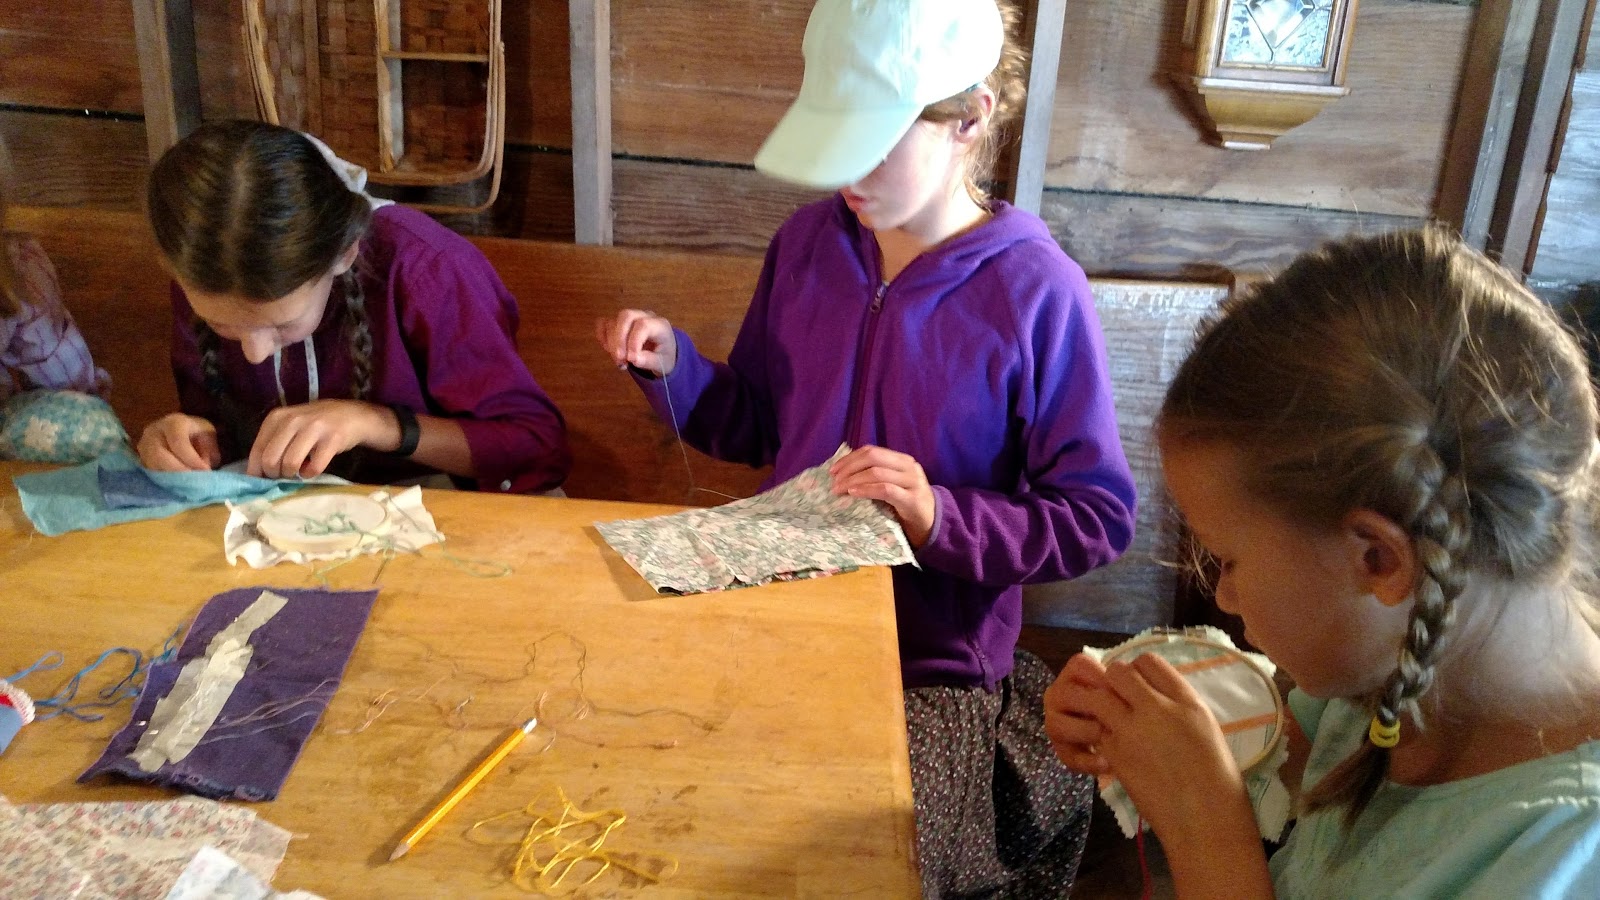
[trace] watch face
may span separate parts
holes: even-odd
[[[1316,70],[1326,68],[1328,63],[1329,31],[1337,0],[1230,0],[1224,41],[1220,60],[1221,64]]]

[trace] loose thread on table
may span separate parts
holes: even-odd
[[[448,665],[449,671],[413,694],[390,686],[369,696],[360,721],[346,727],[327,729],[330,734],[349,735],[362,734],[399,705],[428,701],[445,726],[457,732],[472,726],[465,713],[468,705],[476,702],[481,691],[536,679],[541,665],[562,669],[569,661],[549,659],[553,643],[564,642],[573,656],[567,690],[573,695],[571,708],[556,716],[548,711],[552,699],[551,690],[542,690],[530,703],[523,704],[507,721],[520,724],[532,715],[546,726],[553,742],[558,734],[591,746],[646,749],[669,749],[678,745],[678,739],[625,743],[593,739],[558,728],[561,722],[585,720],[594,714],[636,719],[666,716],[676,717],[707,733],[715,731],[721,723],[677,709],[658,707],[636,711],[598,705],[588,696],[585,682],[589,648],[571,632],[552,631],[524,646],[525,659],[520,674],[502,678],[465,668],[457,657],[439,651],[431,644],[411,634],[382,631],[414,644],[422,650],[423,660],[408,667],[415,672],[425,672],[436,660]],[[432,696],[445,682],[456,680],[469,680],[473,687],[458,704]]]
[[[593,884],[614,867],[651,883],[658,883],[676,875],[681,865],[675,856],[653,852],[626,852],[627,856],[650,861],[640,864],[623,858],[623,853],[606,848],[606,841],[627,822],[627,815],[620,807],[586,813],[571,802],[562,788],[556,788],[562,806],[558,816],[538,810],[533,803],[477,821],[465,831],[469,841],[483,845],[515,844],[517,849],[511,860],[510,881],[522,890],[554,896],[566,895]],[[526,831],[521,837],[509,840],[484,837],[478,831],[486,825],[518,817],[531,819]],[[593,868],[584,878],[579,870],[580,866]]]
[[[713,489],[698,486],[691,466],[687,448],[677,421],[667,374],[663,372],[656,372],[662,383],[669,410],[669,416],[674,432],[685,466],[690,488],[688,494],[692,498],[695,493],[700,492],[708,493],[734,501],[742,499]]]
[[[138,697],[150,668],[154,665],[168,662],[176,657],[178,638],[182,631],[180,626],[164,641],[161,651],[149,657],[135,648],[114,647],[102,652],[96,660],[78,671],[52,695],[34,701],[37,721],[66,715],[80,721],[93,722],[102,720],[104,715],[86,710],[108,709]],[[83,680],[115,656],[126,656],[131,660],[130,669],[120,680],[96,692],[97,700],[75,702]],[[66,657],[59,651],[49,651],[38,661],[5,680],[14,682],[32,673],[58,669]]]

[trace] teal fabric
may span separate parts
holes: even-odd
[[[1277,895],[1281,898],[1531,898],[1600,898],[1600,741],[1591,741],[1573,750],[1471,778],[1427,787],[1411,787],[1385,782],[1350,830],[1343,826],[1343,810],[1325,810],[1302,818],[1270,863]],[[1288,703],[1313,745],[1303,784],[1311,786],[1365,741],[1369,717],[1345,700],[1319,701],[1294,690]]]
[[[0,408],[0,459],[73,464],[86,462],[128,445],[128,436],[111,407],[101,398],[80,392],[61,390],[35,390],[11,396]]]
[[[119,523],[170,516],[190,508],[229,501],[273,499],[316,480],[274,480],[221,471],[187,472],[159,472],[144,470],[151,482],[174,497],[173,502],[115,508],[108,506],[101,489],[101,468],[116,471],[140,469],[137,460],[127,451],[119,451],[78,466],[14,477],[24,512],[40,533],[52,536],[75,530],[89,530]]]

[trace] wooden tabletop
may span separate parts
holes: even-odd
[[[334,588],[380,587],[379,597],[341,685],[276,801],[251,805],[260,816],[297,834],[274,884],[340,897],[524,896],[506,881],[512,848],[474,844],[464,834],[472,822],[535,801],[552,808],[558,787],[582,809],[620,807],[628,817],[607,848],[676,857],[679,872],[660,886],[608,875],[584,894],[662,897],[918,896],[913,813],[890,581],[884,569],[691,597],[658,596],[596,533],[594,521],[659,514],[672,508],[619,503],[427,491],[424,499],[448,542],[386,563],[366,556],[324,574]],[[287,564],[260,571],[224,563],[221,538],[226,509],[214,506],[168,518],[46,538],[23,518],[10,476],[36,467],[0,463],[0,597],[0,675],[17,671],[53,649],[66,655],[62,668],[22,679],[30,693],[47,694],[110,647],[155,651],[216,592],[247,586],[320,587],[312,566]],[[160,799],[172,792],[103,778],[81,786],[74,779],[101,753],[132,707],[126,703],[98,724],[61,717],[25,726],[0,761],[0,794],[15,803]],[[542,710],[539,728],[407,857],[386,863],[397,839],[515,725]],[[471,561],[509,565],[512,574],[487,578]],[[120,678],[126,668],[85,685],[96,689]]]

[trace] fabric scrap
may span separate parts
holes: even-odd
[[[180,875],[163,900],[320,900],[318,895],[298,890],[285,893],[278,892],[224,852],[208,845],[201,847]]]
[[[158,702],[170,693],[189,662],[204,656],[211,641],[261,596],[265,588],[234,589],[211,598],[197,615],[173,661],[152,666],[127,725],[113,736],[102,756],[79,777],[80,783],[109,772],[136,780],[170,786],[206,797],[269,800],[275,798],[337,687],[371,611],[378,591],[342,591],[270,589],[285,600],[282,610],[256,628],[249,638],[253,649],[249,665],[209,729],[186,756],[147,773],[131,755],[149,727]]]
[[[327,475],[311,479],[267,479],[220,471],[188,472],[159,472],[141,469],[138,460],[126,451],[117,451],[81,465],[44,472],[20,475],[13,477],[25,515],[41,533],[51,537],[75,530],[90,530],[125,522],[164,518],[192,508],[228,501],[278,497],[311,483],[349,483]],[[102,472],[112,473],[105,483],[111,487],[116,507],[108,503],[102,483]],[[144,479],[116,474],[139,470]],[[171,496],[170,501],[150,488],[150,484]]]
[[[614,549],[660,593],[688,594],[751,586],[776,581],[819,577],[864,566],[917,564],[898,520],[883,506],[871,500],[833,494],[829,467],[850,450],[842,445],[830,459],[761,494],[717,507],[650,518],[596,523],[597,530]]]
[[[230,515],[224,527],[223,541],[226,559],[231,565],[243,560],[253,568],[263,568],[283,562],[299,563],[350,558],[358,555],[391,552],[417,552],[426,546],[444,541],[446,537],[437,529],[434,519],[424,505],[421,486],[413,486],[397,492],[379,489],[367,496],[383,505],[387,515],[384,522],[370,534],[363,535],[361,542],[353,549],[327,553],[312,553],[282,550],[265,540],[255,528],[255,522],[271,507],[270,499],[259,499],[241,503],[229,503]]]
[[[253,632],[281,610],[287,601],[281,596],[264,590],[253,603],[209,641],[204,655],[188,661],[183,667],[172,690],[158,701],[150,717],[149,725],[131,755],[143,771],[150,772],[169,762],[181,762],[211,727],[238,683],[243,677],[254,651],[248,640]]]
[[[1118,656],[1122,648],[1141,643],[1174,664],[1200,695],[1224,729],[1224,738],[1235,758],[1242,762],[1266,754],[1242,774],[1263,839],[1279,841],[1290,819],[1292,800],[1278,772],[1288,757],[1288,746],[1282,735],[1270,733],[1280,701],[1247,663],[1227,664],[1232,656],[1209,646],[1180,640],[1186,635],[1231,649],[1252,663],[1270,680],[1277,668],[1265,655],[1239,650],[1225,632],[1212,626],[1196,626],[1177,633],[1164,629],[1149,629],[1110,649],[1084,648],[1084,654],[1099,661],[1111,655],[1127,662],[1141,654]],[[1112,810],[1125,836],[1134,837],[1142,819],[1125,789],[1115,779],[1102,779],[1100,795]],[[1177,641],[1163,644],[1146,643],[1149,636],[1171,633]]]
[[[148,802],[70,803],[13,806],[0,797],[0,896],[67,898],[78,900],[157,900],[164,898],[191,858],[208,844],[227,854],[254,877],[269,881],[282,861],[291,835],[244,808],[193,798]]]

